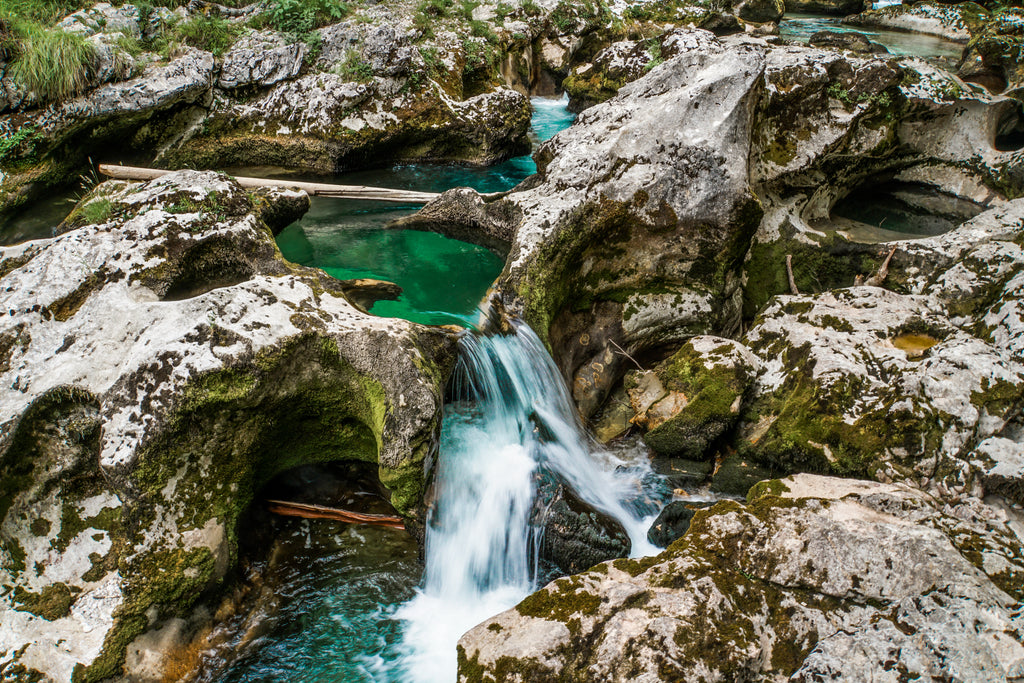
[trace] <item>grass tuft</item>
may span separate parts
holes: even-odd
[[[80,35],[67,33],[58,29],[47,29],[30,22],[19,22],[14,25],[14,33],[17,37],[16,53],[9,73],[16,82],[34,93],[45,102],[61,101],[81,93],[89,84],[95,73],[97,56],[95,46]]]

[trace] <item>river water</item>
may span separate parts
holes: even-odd
[[[800,41],[806,43],[811,35],[819,31],[826,30],[844,33],[849,32],[861,33],[870,40],[885,46],[893,55],[905,55],[921,57],[927,59],[958,60],[963,49],[962,45],[934,36],[912,33],[846,25],[841,23],[842,17],[787,13],[779,25],[779,35],[783,38]]]

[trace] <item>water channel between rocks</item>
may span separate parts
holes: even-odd
[[[844,33],[849,32],[862,34],[872,41],[885,46],[894,55],[920,57],[926,59],[944,58],[958,61],[963,49],[962,45],[934,36],[914,33],[846,25],[841,23],[842,17],[792,13],[787,13],[779,26],[779,34],[782,38],[800,41],[806,43],[812,34],[825,30]]]
[[[437,493],[427,532],[423,576],[415,544],[405,532],[376,527],[355,527],[336,522],[272,518],[257,508],[248,524],[265,529],[251,535],[248,564],[250,597],[244,610],[212,635],[216,647],[204,654],[198,680],[229,682],[280,680],[323,681],[454,681],[457,637],[483,619],[513,606],[543,582],[535,504],[538,482],[547,477],[567,482],[588,505],[619,521],[630,536],[634,556],[657,551],[646,539],[647,528],[667,494],[638,448],[615,455],[597,448],[579,423],[561,376],[541,343],[527,326],[517,325],[517,333],[506,336],[466,335],[445,416],[434,486]],[[376,303],[372,312],[428,323],[472,322],[471,314],[503,265],[491,252],[430,233],[385,230],[379,226],[414,209],[325,199],[315,201],[309,214],[277,238],[286,259],[322,268],[336,278],[373,277],[394,281],[404,289],[401,301]],[[489,192],[510,188],[536,170],[529,158],[517,158],[492,169],[403,167],[347,175],[339,181],[438,191],[465,184]],[[314,487],[327,499],[372,512],[381,505],[352,487],[352,475],[335,470],[291,472],[272,495],[315,497]],[[542,141],[572,123],[564,101],[534,100],[533,134]]]

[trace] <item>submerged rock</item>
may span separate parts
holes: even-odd
[[[955,681],[1001,681],[1020,676],[1024,662],[1024,624],[1018,611],[1024,568],[1018,515],[997,511],[972,498],[948,505],[908,487],[802,475],[764,483],[745,506],[730,500],[696,512],[686,534],[661,555],[641,560],[617,560],[548,585],[516,606],[470,630],[459,642],[459,681],[509,681],[513,675],[541,680],[576,679],[619,681],[824,680],[899,680],[901,676],[943,678]]]
[[[888,53],[888,49],[884,46],[871,41],[863,34],[848,32],[839,32],[826,30],[817,32],[811,35],[808,41],[809,46],[819,48],[845,50],[861,53]]]
[[[261,216],[265,205],[309,200],[295,192],[250,193],[223,175],[184,170],[144,184],[107,183],[96,188],[68,220],[76,227],[58,237],[0,249],[0,295],[5,313],[0,324],[0,378],[9,389],[0,394],[0,525],[4,623],[0,635],[5,665],[59,680],[98,680],[120,673],[128,644],[171,619],[186,615],[204,590],[217,586],[236,562],[237,522],[261,486],[277,473],[304,463],[352,459],[373,462],[398,511],[415,518],[421,500],[424,464],[439,429],[442,389],[455,347],[448,331],[365,315],[345,299],[345,284],[283,261]],[[159,658],[160,650],[135,659]]]

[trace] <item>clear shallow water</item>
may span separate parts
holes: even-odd
[[[275,521],[280,528],[264,575],[270,578],[262,588],[261,606],[251,615],[230,644],[236,648],[234,664],[217,678],[221,683],[264,683],[268,681],[295,681],[325,683],[390,680],[387,672],[402,634],[400,624],[392,618],[393,606],[410,598],[421,573],[416,544],[405,532],[383,528],[347,525],[339,522],[284,519]]]
[[[416,211],[419,206],[313,197],[308,215],[279,234],[278,243],[283,255],[292,262],[319,267],[337,279],[374,278],[394,282],[404,289],[399,301],[378,301],[371,310],[376,315],[403,318],[426,324],[465,324],[503,267],[503,261],[486,249],[429,232],[387,230],[381,227],[392,220]],[[509,190],[537,170],[531,156],[521,156],[489,168],[474,167],[401,165],[388,168],[357,172],[322,180],[342,184],[356,184],[434,192],[465,186],[486,193]],[[534,98],[531,137],[536,143],[546,140],[570,125],[574,117],[566,108],[567,99]],[[249,169],[234,169],[238,175],[276,175],[273,169]]]
[[[887,47],[892,54],[915,56],[926,58],[944,58],[959,59],[964,46],[934,36],[845,25],[840,23],[842,17],[796,14],[786,14],[779,26],[779,34],[782,38],[807,42],[811,35],[819,31],[826,30],[843,33],[861,33],[871,40]]]
[[[55,193],[51,196],[32,203],[4,219],[0,219],[0,245],[8,246],[32,240],[49,238],[53,236],[53,231],[71,212],[79,197],[86,195],[88,191],[80,188],[74,188]]]
[[[985,207],[926,186],[909,183],[888,183],[884,185],[860,189],[837,202],[831,213],[832,227],[838,229],[851,240],[864,243],[872,243],[916,239],[933,236],[949,232],[981,212]]]

